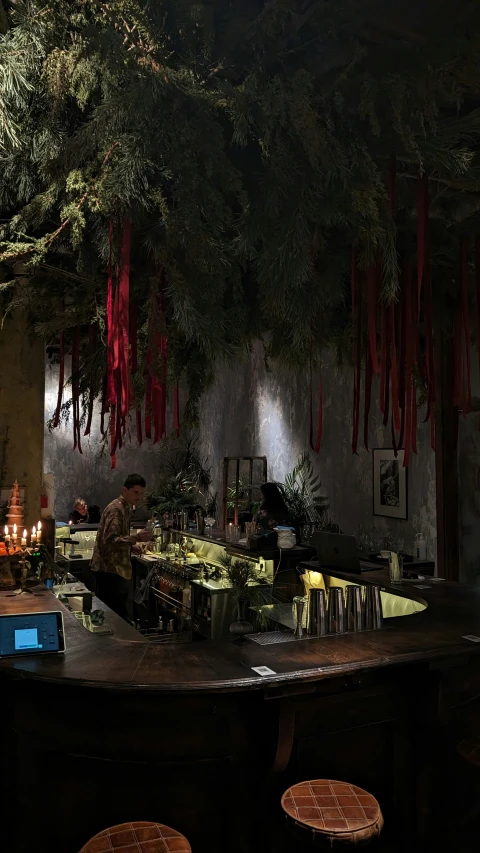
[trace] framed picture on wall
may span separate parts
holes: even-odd
[[[373,509],[374,515],[407,520],[408,513],[407,469],[403,467],[404,451],[399,449],[396,457],[393,449],[379,449],[373,449]]]

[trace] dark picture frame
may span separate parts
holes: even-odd
[[[394,449],[375,448],[373,452],[373,515],[404,520],[408,520],[408,478],[407,469],[403,467],[404,451],[399,449],[396,456]]]

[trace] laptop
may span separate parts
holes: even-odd
[[[385,568],[384,566],[360,559],[355,537],[343,534],[330,533],[321,531],[314,534],[313,538],[320,566],[326,568],[337,569],[347,573],[359,574],[363,571],[371,571]]]

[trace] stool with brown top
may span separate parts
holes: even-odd
[[[298,783],[287,790],[282,797],[281,804],[286,816],[288,826],[298,839],[306,842],[308,838],[313,844],[330,848],[347,848],[351,846],[365,846],[378,837],[383,827],[383,818],[379,804],[373,796],[364,790],[351,784],[337,781],[320,779]]]
[[[147,822],[137,822],[118,825],[107,829],[99,833],[89,840],[82,848],[80,853],[111,853],[116,850],[120,853],[191,853],[190,844],[182,834],[162,824]]]

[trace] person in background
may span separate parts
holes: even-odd
[[[93,505],[88,507],[88,520],[90,524],[98,524],[101,519],[101,511],[99,505]]]
[[[75,525],[89,522],[88,514],[88,506],[86,501],[82,498],[77,498],[74,502],[74,506],[72,511],[69,516],[69,521]]]
[[[262,502],[260,509],[254,519],[260,526],[266,530],[271,530],[278,526],[291,526],[291,521],[290,514],[280,490],[276,484],[272,483],[266,483],[261,486]]]
[[[95,575],[97,596],[109,607],[121,617],[128,621],[127,601],[132,574],[131,553],[137,543],[150,541],[151,534],[143,530],[134,535],[130,535],[130,524],[133,508],[141,499],[146,486],[144,478],[137,474],[131,474],[126,479],[120,496],[109,504],[102,513],[92,558],[91,568]]]

